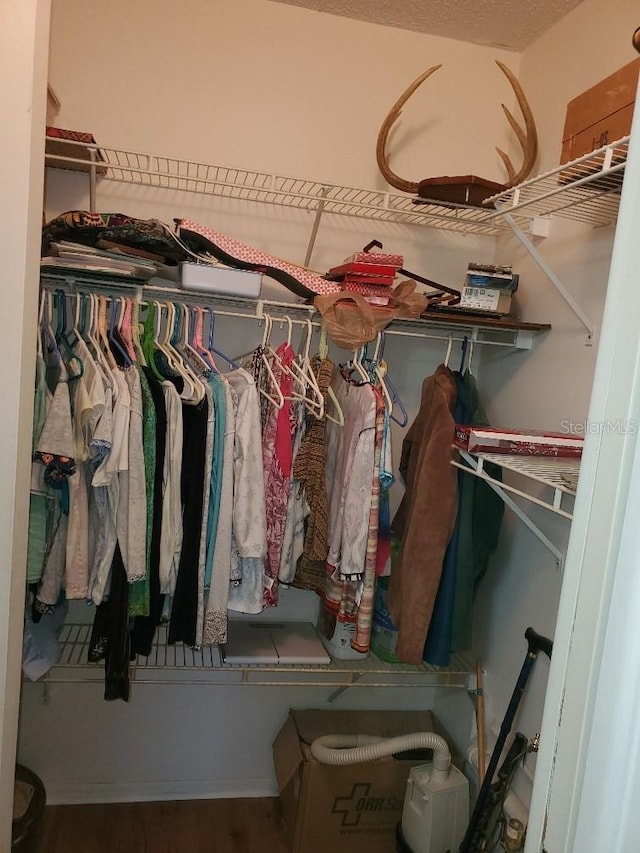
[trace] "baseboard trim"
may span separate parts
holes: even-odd
[[[94,804],[109,803],[166,801],[196,799],[251,798],[273,797],[278,795],[273,780],[269,779],[232,780],[162,781],[143,781],[127,783],[81,783],[62,785],[47,783],[47,803],[53,805]]]

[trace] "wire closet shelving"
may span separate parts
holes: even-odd
[[[628,136],[488,199],[485,208],[450,206],[436,202],[416,205],[411,197],[382,191],[358,189],[246,169],[221,166],[46,137],[45,162],[50,167],[88,172],[94,208],[97,178],[147,187],[206,194],[306,210],[316,215],[315,229],[323,213],[443,229],[464,234],[495,236],[513,231],[570,305],[591,336],[594,329],[528,238],[535,218],[556,216],[595,226],[612,224],[617,215],[629,141]],[[160,630],[150,658],[135,660],[133,680],[147,683],[248,684],[308,684],[335,686],[338,692],[350,686],[425,686],[446,684],[472,689],[474,666],[462,655],[453,655],[450,668],[388,664],[372,656],[364,661],[334,661],[326,667],[254,665],[250,667],[224,664],[217,649],[194,650],[168,646],[165,631]],[[458,467],[488,482],[562,564],[563,556],[511,496],[525,499],[570,519],[572,514],[563,505],[576,494],[579,462],[484,454],[473,456],[463,452]],[[62,636],[63,656],[46,681],[81,682],[102,680],[101,667],[86,663],[90,626],[66,625]],[[475,341],[482,342],[483,323],[455,318],[396,322],[390,332],[427,336],[434,323],[447,334],[468,324]],[[226,299],[223,304],[238,315],[259,317],[264,310],[309,316],[310,306]],[[75,276],[47,274],[42,278],[50,287],[63,282],[72,289],[111,285]],[[485,461],[500,465],[510,476],[536,485],[528,490],[492,479],[485,469]],[[530,334],[550,327],[523,323],[528,330],[510,345],[531,347]],[[168,298],[190,298],[186,291],[174,291]],[[548,498],[532,493],[546,488]],[[190,294],[205,302],[205,294]]]
[[[140,684],[172,684],[224,686],[240,686],[244,685],[318,687],[335,688],[335,695],[350,687],[414,687],[449,686],[469,689],[473,682],[475,666],[464,654],[453,654],[450,667],[437,667],[426,663],[416,666],[400,663],[387,663],[374,655],[356,660],[340,660],[335,658],[327,665],[291,664],[231,664],[224,662],[218,647],[208,646],[198,649],[168,644],[166,624],[157,629],[149,657],[138,656],[132,664],[131,671],[132,682]],[[59,662],[48,674],[42,683],[104,683],[104,667],[102,663],[88,663],[88,652],[92,628],[91,624],[69,623],[63,626],[60,634],[61,656]]]

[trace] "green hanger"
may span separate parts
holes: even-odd
[[[164,381],[166,378],[160,371],[156,363],[155,332],[155,324],[156,310],[154,302],[149,302],[147,306],[146,314],[143,329],[141,344],[144,356],[155,377],[160,381]]]

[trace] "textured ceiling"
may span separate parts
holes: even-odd
[[[373,23],[440,36],[483,45],[501,47],[516,51],[522,51],[571,10],[580,4],[583,0],[275,0],[321,12]]]

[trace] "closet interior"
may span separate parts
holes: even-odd
[[[443,363],[473,373],[492,425],[553,431],[584,429],[610,255],[628,147],[628,136],[564,166],[557,167],[555,129],[565,105],[545,102],[545,57],[563,39],[563,20],[530,49],[522,65],[541,130],[540,174],[500,194],[482,209],[420,204],[383,186],[362,165],[369,143],[334,168],[320,149],[317,167],[300,153],[301,139],[261,147],[248,141],[252,122],[245,122],[237,159],[227,119],[219,141],[220,159],[250,163],[254,152],[259,169],[207,164],[203,145],[191,145],[172,124],[163,136],[122,123],[123,147],[109,147],[119,136],[120,112],[110,105],[101,121],[91,95],[69,81],[75,67],[70,49],[81,39],[82,18],[59,5],[53,16],[51,73],[62,103],[61,119],[93,128],[98,142],[66,142],[64,151],[47,137],[45,220],[70,210],[117,211],[145,220],[193,219],[312,269],[327,269],[375,239],[408,259],[407,266],[454,287],[469,260],[512,264],[521,274],[517,319],[497,321],[450,314],[395,319],[361,357],[376,362],[381,345],[393,394],[386,413],[404,414],[388,422],[395,476],[388,497],[392,517],[401,505],[403,486],[398,471],[404,435],[420,411],[421,383]],[[271,744],[289,708],[432,709],[473,774],[478,659],[484,673],[489,739],[494,740],[523,651],[527,626],[553,637],[580,463],[461,452],[454,475],[478,480],[505,509],[500,538],[475,599],[472,641],[443,663],[387,661],[375,654],[341,655],[325,644],[331,663],[228,662],[221,643],[201,641],[203,612],[196,642],[173,642],[169,620],[156,625],[148,654],[128,655],[130,702],[104,703],[105,670],[88,659],[94,640],[95,601],[88,607],[86,594],[71,602],[59,635],[61,657],[43,678],[23,685],[19,758],[44,778],[50,802],[59,803],[275,795]],[[322,318],[313,307],[265,276],[258,299],[191,291],[170,282],[129,282],[42,266],[40,325],[89,329],[94,311],[103,311],[107,336],[121,329],[122,319],[161,316],[154,341],[182,316],[182,347],[190,349],[189,324],[202,323],[201,359],[209,343],[230,369],[251,370],[246,354],[291,345],[303,359],[323,348]],[[319,623],[318,594],[292,585],[293,574],[280,586],[278,606],[230,614],[229,627],[248,620]],[[547,673],[542,665],[535,673],[517,724],[531,739],[540,731]],[[282,27],[313,27],[315,13],[252,0],[256,28],[273,14]],[[346,42],[358,33],[375,53],[382,35],[361,23],[321,15],[326,37]],[[500,51],[452,41],[451,49],[466,71]],[[537,760],[529,754],[514,782],[514,792],[527,812]],[[434,148],[446,169],[476,113],[472,107],[450,149],[442,138]],[[396,47],[420,44],[445,52],[446,39],[395,32]],[[584,84],[578,56],[571,53],[563,97]],[[302,111],[316,135],[332,109],[309,104]],[[358,356],[330,344],[332,361],[359,371]],[[107,58],[118,36],[111,24],[100,38],[99,56]],[[590,31],[596,6],[588,0],[577,25]],[[479,96],[478,110],[491,113],[496,92]],[[239,100],[248,82],[238,73],[230,92]],[[152,98],[132,122],[155,118]],[[241,14],[228,8],[220,25],[231,27]],[[366,68],[379,84],[384,76],[369,56]],[[281,150],[289,145],[298,151],[288,169]],[[197,123],[201,102],[194,96],[189,121]],[[214,61],[238,67],[229,49]],[[324,69],[320,91],[326,95],[333,75]],[[271,55],[264,45],[253,59],[257,67]],[[367,190],[349,185],[348,169],[358,176]],[[268,380],[261,385],[263,402],[276,389]],[[314,65],[307,59],[301,75],[311,82]],[[420,168],[419,152],[408,152],[404,159]],[[300,401],[311,421],[314,402]],[[352,96],[361,83],[359,74],[347,90]],[[174,22],[182,39],[188,38],[183,23]],[[371,96],[379,113],[386,99]],[[324,170],[335,182],[315,179]],[[178,67],[182,84],[191,76]]]

